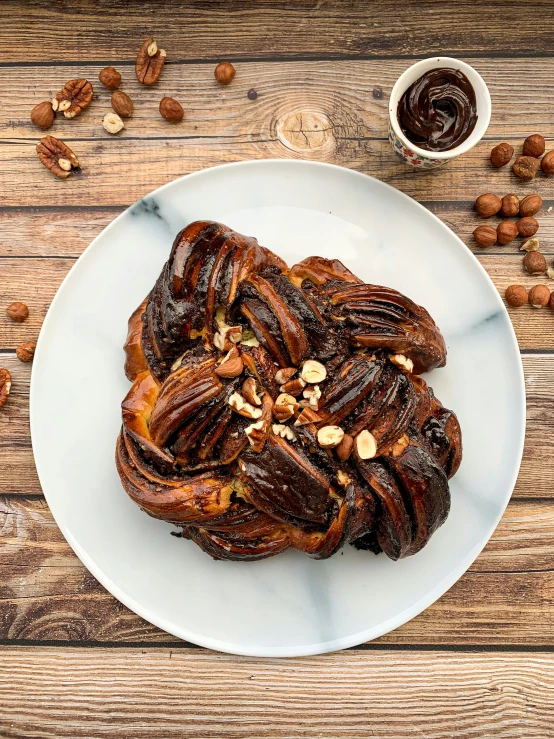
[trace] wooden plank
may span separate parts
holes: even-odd
[[[62,206],[55,208],[0,208],[0,230],[2,237],[0,244],[0,257],[34,256],[78,257],[95,237],[118,215],[124,210],[124,203],[118,206],[93,208],[89,207],[67,209]],[[488,249],[481,249],[475,245],[472,235],[473,230],[484,223],[495,226],[503,219],[493,218],[483,221],[474,210],[472,201],[423,203],[426,207],[445,223],[481,258],[503,254],[519,255],[520,238],[507,245],[496,245]],[[537,217],[540,225],[538,236],[541,241],[541,251],[546,255],[554,255],[554,199],[545,201]]]
[[[355,1],[300,4],[275,0],[257,0],[253,2],[218,0],[208,3],[184,3],[168,0],[133,6],[122,0],[115,0],[107,5],[89,0],[76,0],[59,6],[46,0],[34,0],[31,13],[25,3],[10,0],[3,3],[0,48],[3,59],[12,61],[107,60],[134,59],[139,43],[147,36],[154,35],[167,51],[169,60],[243,58],[271,59],[297,55],[331,58],[342,55],[391,57],[434,54],[440,49],[453,55],[502,53],[527,55],[551,51],[551,36],[546,19],[551,9],[550,2],[534,2],[532,12],[526,2],[511,3],[508,16],[503,0],[489,0],[480,4],[477,13],[473,3],[464,0],[446,8],[442,5],[408,0],[400,5],[392,1],[366,4]],[[107,32],[107,12],[111,30]]]
[[[241,140],[223,137],[147,140],[139,142],[115,137],[90,141],[64,137],[80,159],[83,170],[64,181],[59,180],[41,165],[36,155],[33,141],[4,140],[0,162],[0,188],[5,206],[36,206],[45,203],[55,206],[108,206],[130,203],[148,194],[154,189],[188,173],[224,163],[271,158],[309,159],[342,165],[375,176],[421,201],[474,200],[480,193],[494,191],[500,194],[537,192],[548,201],[552,196],[552,179],[540,172],[533,182],[525,184],[513,175],[508,167],[493,171],[489,161],[490,149],[498,140],[483,141],[468,153],[433,171],[415,172],[393,155],[389,141],[343,137],[340,129],[333,129],[327,116],[316,111],[304,114],[297,110],[287,115],[269,135],[253,140],[246,134]],[[521,139],[509,140],[516,147],[521,147]]]
[[[551,568],[554,545],[553,503],[516,500],[512,502],[489,544],[464,577],[432,607],[412,621],[377,642],[389,644],[487,644],[490,640],[490,629],[494,628],[495,643],[507,645],[554,645],[554,575]],[[133,614],[106,592],[78,560],[56,526],[44,500],[37,498],[0,497],[0,523],[3,544],[0,554],[0,639],[120,642],[172,642],[176,640]]]
[[[22,324],[12,322],[6,315],[4,309],[0,309],[0,348],[13,349],[23,341],[36,340],[48,308],[60,284],[75,261],[70,258],[29,258],[24,260],[12,257],[0,258],[0,308],[17,300],[25,302],[30,310],[29,318]],[[528,306],[509,310],[521,349],[554,350],[553,314],[549,307],[539,311]],[[523,284],[529,288],[538,283],[544,283],[554,290],[554,282],[547,277],[533,277],[526,274],[522,267],[522,254],[513,246],[513,254],[495,254],[493,250],[482,251],[478,256],[502,296],[507,286],[516,283]],[[82,245],[82,240],[77,238],[78,246]]]
[[[303,659],[263,660],[189,650],[149,649],[20,649],[11,647],[0,652],[0,721],[6,738],[38,737],[47,739],[133,736],[137,739],[174,738],[246,739],[307,737],[396,739],[411,736],[439,739],[454,735],[459,739],[480,737],[542,739],[552,735],[554,675],[554,656],[549,653],[519,654],[454,654],[446,652],[363,653],[351,651]]]
[[[247,140],[275,138],[295,114],[307,114],[328,120],[332,135],[339,139],[387,138],[389,96],[396,79],[413,61],[392,59],[387,61],[366,60],[325,62],[297,61],[284,63],[246,62],[237,64],[237,74],[231,86],[223,87],[215,82],[212,64],[167,65],[156,86],[148,87],[137,82],[132,63],[117,65],[123,79],[121,87],[133,100],[136,110],[117,139],[165,137],[216,137]],[[80,65],[44,67],[28,66],[14,68],[0,91],[0,139],[36,140],[43,134],[30,122],[30,113],[34,105],[53,96],[68,79],[84,77],[90,80],[94,89],[94,98],[88,109],[77,118],[68,121],[60,114],[49,132],[60,138],[87,139],[111,139],[101,124],[103,115],[110,110],[111,93],[98,82],[98,74],[104,65],[84,64]],[[529,110],[533,109],[533,128],[551,140],[554,136],[554,123],[548,105],[536,104],[547,94],[554,71],[554,58],[524,58],[467,59],[483,76],[491,92],[494,113],[487,132],[487,138],[524,139],[529,133]],[[181,125],[173,125],[162,119],[158,112],[159,102],[166,95],[178,98],[187,112]],[[248,99],[247,93],[252,87],[259,93],[255,102]],[[382,87],[383,95],[377,100],[372,93],[376,86]]]

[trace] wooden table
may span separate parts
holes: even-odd
[[[28,321],[15,325],[0,310],[0,363],[13,374],[13,393],[0,414],[0,737],[253,737],[554,737],[554,464],[554,314],[529,308],[511,311],[522,353],[527,389],[528,429],[521,473],[507,512],[484,552],[450,591],[419,617],[375,642],[324,657],[284,660],[247,659],[213,653],[175,639],[132,614],[101,587],[78,560],[58,530],[43,497],[34,467],[28,421],[29,365],[18,362],[14,349],[20,342],[35,339],[59,283],[94,236],[132,202],[175,177],[220,163],[266,157],[289,157],[329,161],[376,176],[416,198],[448,224],[473,250],[470,235],[477,221],[471,203],[480,192],[539,192],[545,200],[539,231],[545,255],[554,255],[553,180],[540,175],[531,186],[516,180],[508,168],[494,172],[487,163],[491,146],[506,140],[519,149],[524,136],[540,131],[554,145],[552,2],[403,2],[240,0],[198,2],[78,0],[4,1],[0,7],[0,152],[0,306],[20,299],[31,307]],[[393,157],[386,138],[388,96],[398,75],[416,59],[440,52],[463,58],[482,72],[492,94],[493,116],[485,139],[471,152],[436,172],[414,173]],[[73,122],[58,118],[49,132],[68,142],[82,161],[83,173],[60,182],[38,163],[34,149],[41,133],[29,122],[30,109],[75,76],[91,79],[96,93],[90,108]],[[117,66],[136,109],[123,134],[112,138],[100,122],[109,107],[109,95],[96,78],[106,64]],[[520,254],[514,244],[477,253],[501,293],[513,281],[531,286],[540,280],[522,275]],[[166,48],[169,60],[156,87],[140,87],[134,76],[134,58],[140,42],[151,34]],[[164,94],[177,97],[187,111],[183,124],[173,126],[160,118],[157,105]],[[214,64],[224,58],[234,62],[238,74],[230,87],[218,87],[213,78]],[[248,89],[257,89],[257,101],[247,99]]]

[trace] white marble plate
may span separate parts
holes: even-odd
[[[454,584],[481,551],[501,517],[514,486],[522,454],[525,420],[523,372],[515,336],[503,304],[485,271],[464,244],[447,227],[415,201],[379,181],[352,171],[319,163],[277,160],[243,163],[213,168],[169,183],[127,210],[98,236],[70,272],[52,303],[38,342],[31,384],[31,424],[33,445],[40,482],[57,523],[82,562],[109,591],[133,611],[173,635],[217,650],[257,656],[293,656],[331,651],[376,638],[419,614]],[[151,289],[178,230],[195,219],[216,219],[239,231],[252,235],[291,264],[312,254],[338,258],[363,279],[396,288],[427,307],[446,336],[449,364],[426,377],[444,404],[457,412],[463,430],[464,460],[452,483],[451,516],[422,552],[398,563],[347,547],[328,561],[315,561],[293,550],[256,563],[214,562],[193,543],[171,536],[169,524],[149,518],[123,493],[114,464],[114,447],[120,424],[120,404],[129,386],[123,372],[123,347],[128,316]]]

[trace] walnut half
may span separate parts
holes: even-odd
[[[43,138],[36,147],[37,154],[42,164],[54,174],[58,177],[64,179],[68,177],[72,170],[79,168],[79,162],[77,157],[69,147],[62,141],[50,135]]]

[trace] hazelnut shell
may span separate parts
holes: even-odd
[[[501,143],[492,149],[490,159],[492,165],[497,168],[507,165],[513,156],[514,150],[512,146],[507,143]]]
[[[499,212],[502,206],[502,200],[496,195],[489,192],[478,197],[475,202],[475,208],[479,215],[484,218],[487,218],[492,216]]]
[[[512,193],[505,195],[502,199],[501,215],[508,217],[512,217],[518,214],[520,205],[519,198],[515,194]]]
[[[545,150],[545,141],[544,136],[537,134],[526,137],[523,146],[523,156],[539,157],[543,155]]]
[[[516,159],[512,167],[512,170],[515,175],[521,179],[528,181],[533,179],[537,172],[540,163],[538,159],[528,156],[521,156]]]
[[[521,216],[524,217],[534,216],[541,208],[543,203],[542,198],[537,194],[530,194],[523,198],[520,203],[519,211]]]
[[[532,306],[536,308],[540,308],[544,307],[549,304],[551,296],[548,287],[545,285],[535,285],[529,292],[529,301]]]
[[[497,239],[500,244],[508,244],[516,238],[518,234],[518,229],[516,223],[510,221],[506,221],[500,223],[497,228]]]
[[[491,246],[497,241],[497,231],[494,227],[487,225],[483,225],[476,228],[473,232],[474,239],[478,247],[485,248]]]
[[[516,224],[518,232],[521,236],[525,238],[529,238],[533,236],[537,233],[539,226],[538,222],[535,218],[531,217],[525,217],[519,219]]]
[[[507,303],[512,307],[520,307],[528,302],[528,293],[526,289],[523,285],[511,285],[506,289],[505,294],[505,298]]]
[[[546,153],[541,161],[541,167],[545,174],[550,175],[554,174],[554,150]]]
[[[529,275],[539,275],[544,274],[546,267],[546,261],[544,256],[539,251],[528,251],[523,260],[523,266]]]

